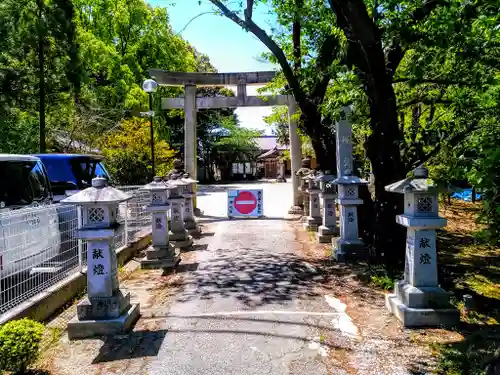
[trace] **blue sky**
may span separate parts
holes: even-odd
[[[198,0],[148,0],[151,5],[167,7],[173,30],[178,33],[200,52],[209,56],[211,62],[219,72],[255,71],[264,70],[276,70],[274,65],[257,60],[261,52],[267,52],[267,48],[252,34],[244,31],[229,19],[213,14],[204,14],[193,20],[198,14],[214,11],[214,6],[207,0],[203,0],[199,6]],[[263,130],[270,134],[270,128],[264,122],[262,118],[272,112],[270,107],[237,108],[238,116],[243,126]],[[267,14],[266,9],[258,8],[254,11],[253,17],[256,23],[267,30],[272,18]],[[250,95],[256,95],[256,87],[248,87],[246,92]],[[230,1],[234,4],[239,1]]]

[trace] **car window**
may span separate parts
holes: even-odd
[[[109,181],[109,175],[101,162],[97,162],[99,163],[96,163],[96,167],[94,175],[94,177],[104,177],[108,179]]]
[[[72,183],[77,184],[77,180],[75,176],[67,159],[63,158],[41,158],[47,170],[48,175],[51,183],[66,183],[68,182]]]
[[[3,202],[2,206],[7,206],[28,205],[35,201],[40,201],[49,197],[49,191],[46,179],[45,179],[42,165],[35,161],[5,161],[0,163],[0,201]]]
[[[107,178],[109,181],[109,176],[102,163],[97,160],[81,160],[80,158],[79,165],[79,172],[83,181],[90,185],[93,178],[100,176]]]
[[[33,196],[33,200],[38,201],[44,200],[44,199],[48,198],[49,194],[47,183],[41,162],[36,162],[33,167],[29,176],[29,180],[32,188]]]

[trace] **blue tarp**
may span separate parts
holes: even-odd
[[[472,201],[472,189],[464,189],[464,190],[459,192],[455,192],[452,196],[452,198],[461,200],[469,202]],[[476,192],[476,200],[479,200],[481,197],[481,195]]]

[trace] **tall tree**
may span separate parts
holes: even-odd
[[[415,141],[421,138],[407,126],[401,126],[400,110],[394,84],[410,82],[410,88],[419,82],[442,85],[457,84],[453,79],[429,78],[424,76],[426,61],[417,54],[424,52],[427,58],[436,64],[436,51],[449,58],[468,58],[497,69],[498,65],[492,58],[498,49],[491,37],[495,23],[494,7],[487,1],[470,2],[431,0],[409,0],[405,2],[349,0],[266,1],[248,0],[244,11],[229,9],[227,1],[209,0],[227,17],[259,38],[273,54],[272,59],[280,65],[286,82],[301,108],[304,118],[304,130],[310,137],[321,166],[328,149],[335,150],[331,136],[325,137],[326,143],[320,143],[317,136],[331,132],[329,121],[320,121],[320,110],[331,104],[324,98],[327,93],[341,94],[332,101],[338,103],[334,111],[330,111],[331,119],[338,115],[341,105],[356,102],[362,106],[356,109],[357,115],[366,116],[366,128],[363,144],[374,178],[375,200],[374,245],[381,253],[394,248],[397,230],[394,217],[401,209],[401,199],[395,195],[386,193],[384,187],[388,184],[402,178],[415,163],[421,163],[438,152],[441,146],[428,150],[432,137],[424,136],[426,145],[415,147]],[[278,26],[273,31],[273,35],[267,33],[253,21],[251,9],[258,3],[265,3],[276,12]],[[460,125],[459,131],[441,140],[441,144],[458,142],[470,128]],[[346,81],[352,91],[344,94],[337,81]],[[301,50],[302,66],[298,71],[296,54]],[[397,75],[402,61],[405,68],[402,76]],[[434,91],[426,87],[432,101]],[[428,118],[434,123],[436,110]],[[420,112],[415,108],[414,116],[419,117]],[[413,129],[420,128],[415,120]],[[481,33],[479,25],[483,26],[485,33]],[[418,76],[417,81],[408,78]],[[302,37],[297,37],[298,29]]]

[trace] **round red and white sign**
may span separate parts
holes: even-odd
[[[234,200],[234,208],[242,214],[249,214],[254,211],[257,206],[257,198],[251,192],[247,191],[243,191],[238,194]]]

